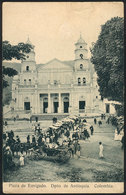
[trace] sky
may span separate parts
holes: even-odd
[[[36,59],[36,63],[45,63],[57,57],[60,60],[74,60],[75,57],[74,52],[75,48],[75,44],[79,38],[81,32],[82,38],[86,41],[88,45],[88,50],[91,46],[92,42],[96,42],[101,30],[101,26],[108,20],[115,16],[123,17],[123,2],[3,2],[2,25],[2,34],[3,40],[8,40],[12,44],[16,44],[20,42],[26,42],[28,37],[35,47]],[[90,51],[88,56],[90,58]]]

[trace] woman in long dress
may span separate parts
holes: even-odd
[[[103,147],[102,142],[99,142],[99,157],[101,158],[105,157],[103,155]]]

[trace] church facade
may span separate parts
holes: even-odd
[[[47,114],[56,113],[63,114],[68,113],[68,114],[91,113],[96,113],[100,112],[102,102],[98,90],[97,80],[97,76],[94,70],[94,66],[93,65],[88,58],[88,54],[87,43],[83,39],[81,34],[79,40],[75,44],[75,59],[73,63],[69,63],[63,62],[57,59],[54,59],[45,64],[37,65],[35,61],[35,56],[34,47],[29,40],[29,38],[27,42],[33,46],[33,48],[29,54],[27,54],[26,60],[23,60],[21,64],[21,72],[13,78],[12,89],[12,97],[14,104],[14,110],[19,111],[25,111],[29,112],[33,114]]]

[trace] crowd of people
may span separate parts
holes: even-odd
[[[41,153],[46,151],[44,150],[47,149],[57,149],[60,147],[67,147],[71,153],[71,157],[80,157],[80,153],[81,147],[79,141],[80,139],[84,140],[89,139],[92,134],[93,136],[94,129],[92,125],[90,125],[90,128],[86,126],[87,122],[85,118],[83,120],[78,117],[74,117],[72,118],[68,118],[58,124],[56,122],[45,131],[40,127],[40,123],[39,122],[35,122],[33,126],[34,133],[31,135],[27,135],[26,140],[26,142],[22,143],[18,134],[15,138],[14,133],[12,130],[3,134],[3,147],[4,161],[4,165],[10,165],[10,161],[11,163],[14,156],[20,156],[21,165],[25,164],[24,163],[23,160],[23,156],[26,155],[31,155],[32,151],[39,150]]]

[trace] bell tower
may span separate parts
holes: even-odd
[[[80,37],[77,42],[76,44],[75,42],[75,71],[82,70],[86,69],[87,67],[86,63],[87,59],[88,52],[87,48],[87,44],[83,39],[80,33]]]
[[[30,52],[25,54],[26,55],[26,59],[24,60],[22,60],[21,72],[28,72],[28,71],[32,72],[36,71],[36,66],[35,57],[34,46],[29,39],[29,36],[26,42],[26,44],[28,44],[32,46],[32,48]]]
[[[30,52],[29,53],[25,53],[26,57],[25,58],[27,59],[23,60],[22,59],[21,67],[20,80],[20,84],[26,86],[35,85],[36,80],[37,76],[36,65],[35,57],[34,46],[29,39],[29,37],[26,43],[32,46],[32,48]]]

